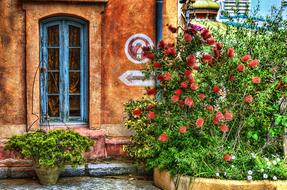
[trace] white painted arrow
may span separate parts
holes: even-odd
[[[119,77],[119,78],[122,82],[128,86],[153,86],[155,85],[155,81],[152,78],[147,80],[143,80],[145,79],[144,73],[138,70],[128,70]]]

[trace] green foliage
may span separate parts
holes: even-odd
[[[11,137],[5,146],[5,149],[15,151],[17,152],[25,158],[31,159],[38,165],[50,167],[55,166],[63,167],[65,164],[78,165],[84,162],[84,158],[83,153],[88,150],[90,146],[92,146],[94,142],[87,137],[83,136],[78,133],[71,130],[54,130],[47,132],[40,130],[38,131],[24,134]]]
[[[286,109],[279,105],[286,103],[287,80],[287,65],[286,22],[279,17],[271,17],[275,20],[270,20],[263,28],[259,29],[255,25],[256,30],[230,27],[224,32],[213,31],[213,37],[207,29],[197,33],[191,24],[183,34],[178,34],[176,46],[162,41],[158,49],[146,51],[147,56],[151,59],[151,63],[146,66],[145,73],[147,77],[155,75],[159,82],[155,88],[159,99],[155,102],[152,97],[145,97],[140,100],[127,102],[125,110],[127,114],[125,125],[135,131],[131,144],[127,146],[128,153],[139,162],[144,162],[150,168],[156,167],[169,170],[173,174],[183,174],[201,177],[211,177],[231,179],[258,179],[287,179],[287,170],[283,149],[283,139],[286,126]],[[148,88],[146,93],[152,96],[154,89]],[[242,59],[246,55],[251,55],[247,60]],[[149,104],[154,104],[151,110]],[[212,42],[214,37],[217,42]],[[191,35],[193,39],[189,41]],[[192,55],[195,59],[191,60]]]

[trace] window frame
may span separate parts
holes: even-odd
[[[41,124],[43,125],[51,123],[54,125],[79,124],[87,124],[88,120],[88,39],[87,22],[80,19],[69,17],[51,17],[40,22],[40,90],[40,96],[41,118]],[[48,111],[48,87],[47,83],[48,79],[47,64],[48,57],[47,36],[47,28],[55,25],[59,25],[59,93],[59,117],[52,117],[47,119],[46,115]],[[69,26],[71,25],[80,28],[80,81],[80,117],[69,116],[70,107],[69,102],[69,48],[70,50],[69,41]]]

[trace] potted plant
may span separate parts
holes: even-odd
[[[57,181],[60,173],[64,168],[65,165],[68,164],[75,166],[80,164],[85,161],[84,152],[88,150],[91,145],[92,147],[93,141],[86,137],[81,135],[78,133],[71,130],[52,130],[48,132],[41,130],[27,133],[26,134],[14,136],[9,139],[4,148],[7,150],[15,151],[25,158],[32,159],[35,171],[39,179],[40,183],[44,185],[48,185],[55,184]]]
[[[190,25],[178,36],[176,45],[161,40],[156,49],[145,48],[145,56],[151,60],[144,71],[147,78],[154,75],[157,81],[157,86],[147,88],[146,96],[140,100],[133,100],[127,103],[125,108],[127,115],[125,125],[136,132],[131,139],[131,143],[127,147],[129,154],[139,162],[143,162],[151,169],[156,168],[155,183],[161,181],[161,175],[157,175],[159,170],[166,170],[173,176],[185,175],[194,178],[211,178],[223,180],[222,184],[226,183],[226,180],[237,180],[251,185],[249,189],[257,189],[250,184],[254,180],[269,180],[274,181],[287,179],[287,168],[283,145],[284,131],[287,126],[286,107],[286,99],[287,85],[286,22],[281,25],[275,20],[261,29],[253,30],[238,28],[229,28],[224,32],[211,31],[210,29]],[[277,184],[264,184],[262,181],[261,188],[272,189]],[[201,184],[201,188],[194,186],[197,190],[208,187]],[[218,189],[233,189],[225,186]],[[214,186],[210,189],[216,189],[220,186]],[[169,26],[174,33],[176,29]],[[191,185],[193,180],[189,180]]]

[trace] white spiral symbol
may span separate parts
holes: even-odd
[[[142,64],[148,62],[149,60],[143,57],[143,51],[142,47],[149,46],[149,47],[153,47],[154,45],[152,41],[147,35],[143,34],[134,34],[136,35],[132,35],[126,42],[125,47],[125,53],[128,59],[132,62],[136,64]]]

